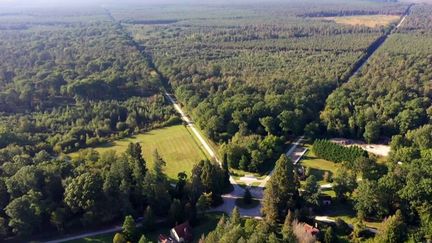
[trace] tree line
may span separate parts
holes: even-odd
[[[322,140],[318,139],[314,141],[312,150],[315,154],[321,158],[338,163],[345,161],[353,161],[360,157],[368,157],[367,152],[361,148],[357,146],[353,146],[347,147],[337,144],[328,140]]]
[[[1,166],[0,187],[1,210],[0,215],[0,233],[2,237],[15,236],[26,238],[35,235],[52,231],[64,232],[85,227],[94,227],[119,220],[128,215],[136,217],[144,217],[145,231],[150,231],[158,218],[166,219],[166,225],[173,225],[189,220],[192,225],[198,222],[198,217],[210,207],[221,203],[221,194],[230,187],[229,176],[226,168],[221,168],[218,164],[208,161],[201,161],[195,165],[190,178],[183,172],[179,173],[175,184],[171,186],[164,172],[165,162],[156,150],[153,155],[154,166],[150,169],[142,156],[140,144],[130,143],[126,151],[120,154],[111,151],[101,154],[93,150],[82,151],[77,158],[52,158],[48,153],[41,151],[33,157],[28,154],[20,147],[11,145],[0,151]]]

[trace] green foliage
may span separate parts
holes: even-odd
[[[407,238],[406,225],[404,224],[402,215],[400,210],[398,210],[395,215],[389,217],[383,221],[380,231],[376,238],[376,242],[384,243],[395,242],[405,242],[406,238]]]
[[[337,242],[337,237],[334,232],[333,227],[329,226],[331,227],[329,227],[325,230],[324,237],[324,243],[332,243]]]
[[[321,119],[327,125],[327,129],[340,135],[355,137],[359,138],[363,137],[370,142],[375,141],[380,134],[389,137],[399,134],[403,136],[407,131],[417,128],[430,122],[430,115],[428,111],[432,105],[429,87],[429,82],[431,73],[429,68],[432,38],[430,30],[431,19],[430,17],[431,7],[427,5],[414,5],[402,26],[396,33],[391,35],[388,39],[368,61],[368,65],[364,66],[359,74],[337,89],[327,98],[325,110],[321,113]]]
[[[150,230],[154,229],[155,221],[155,217],[152,210],[150,206],[146,206],[148,207],[146,208],[143,216],[142,224],[145,230],[146,229]]]
[[[362,180],[359,184],[358,188],[356,189],[356,193],[354,197],[355,203],[356,201],[355,208],[359,218],[363,219],[366,217],[382,219],[386,215],[388,214],[389,206],[388,208],[386,194],[378,184],[376,181]]]
[[[359,157],[368,157],[367,152],[359,147],[355,146],[345,147],[332,142],[327,140],[315,140],[313,147],[313,151],[317,156],[327,160],[332,161],[338,163],[346,161],[349,162],[355,161],[354,160]]]
[[[291,210],[288,210],[288,212],[285,218],[284,223],[281,230],[283,241],[287,243],[293,243],[297,242],[297,240],[293,230],[293,224],[294,218],[293,214]]]
[[[24,236],[28,236],[35,232],[35,230],[39,230],[42,220],[43,205],[41,205],[41,194],[30,190],[27,194],[17,198],[11,201],[4,210],[6,214],[10,219],[8,224],[12,229],[12,231],[18,235]]]
[[[345,200],[347,195],[347,192],[350,196],[352,194],[354,190],[357,186],[356,175],[344,167],[343,167],[339,169],[338,169],[335,176],[333,178],[333,189],[336,193],[336,197],[340,200]]]
[[[262,212],[265,216],[266,221],[270,224],[276,224],[276,222],[283,219],[287,213],[289,209],[293,209],[297,205],[297,201],[299,197],[298,189],[299,185],[298,179],[294,173],[294,166],[291,160],[287,158],[285,154],[282,154],[276,164],[273,175],[267,184],[264,192],[264,196],[262,204]]]
[[[125,217],[124,222],[122,228],[122,233],[126,238],[128,241],[132,241],[135,240],[136,236],[136,228],[135,221],[132,216],[129,215]]]
[[[174,225],[176,225],[184,221],[184,216],[183,207],[179,199],[174,199],[171,204],[169,211],[169,214],[171,222]]]
[[[114,235],[113,242],[114,243],[126,243],[127,241],[123,234],[121,233],[117,233]]]
[[[139,240],[138,243],[150,243],[152,242],[148,240],[145,235],[142,235]]]
[[[320,187],[315,176],[314,175],[310,175],[306,180],[304,185],[303,187],[302,196],[305,201],[310,205],[315,206],[319,206],[319,197],[321,193],[320,188]]]

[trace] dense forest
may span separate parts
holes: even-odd
[[[198,12],[193,8],[183,12],[168,7],[160,10],[166,19],[179,19],[171,24],[152,25],[129,22],[131,16],[125,16],[123,11],[113,11],[113,16],[121,21],[138,42],[142,43],[153,58],[157,68],[166,79],[180,101],[192,115],[193,119],[209,138],[224,145],[219,152],[221,157],[226,159],[230,167],[257,172],[264,172],[277,159],[281,144],[279,140],[285,141],[294,135],[306,134],[314,136],[322,132],[318,115],[324,105],[324,101],[334,88],[347,79],[357,62],[361,58],[372,43],[387,31],[389,27],[371,27],[342,25],[316,18],[297,17],[298,11],[306,11],[303,4],[297,3],[289,7],[274,5],[267,7],[252,6],[245,8],[232,8],[227,12],[236,14],[237,18],[227,17],[224,6],[214,9],[211,16],[203,19],[201,15],[210,10],[205,8]],[[331,9],[352,14],[350,11],[371,7],[374,11],[397,14],[405,11],[407,6],[402,4],[368,3],[362,4],[357,3],[345,8],[340,5]],[[144,9],[141,15],[137,13],[133,18],[140,20],[153,19],[154,13],[147,17]],[[315,4],[308,9],[313,12]],[[220,16],[213,15],[220,12]]]
[[[145,159],[141,154],[141,145],[130,143],[125,153],[117,154],[114,151],[100,154],[93,150],[88,150],[75,159],[60,158],[54,159],[45,152],[39,152],[35,156],[31,156],[18,146],[13,146],[1,150],[0,199],[1,206],[0,217],[0,234],[2,238],[12,234],[25,238],[38,233],[45,233],[56,231],[61,233],[84,227],[95,227],[121,219],[126,215],[132,215],[136,217],[143,217],[144,223],[151,225],[145,230],[151,230],[157,219],[161,217],[169,219],[167,225],[173,225],[177,222],[188,220],[193,224],[197,219],[197,215],[210,206],[220,204],[220,196],[229,183],[226,173],[219,165],[206,161],[202,161],[193,168],[191,179],[184,173],[179,173],[175,186],[170,186],[169,181],[163,171],[165,163],[156,150],[153,154],[154,168],[148,168]]]
[[[80,157],[73,160],[62,154],[155,128],[181,122],[160,91],[161,85],[159,77],[119,25],[113,22],[104,10],[29,10],[20,13],[0,16],[0,60],[0,158],[0,234],[2,239],[12,236],[27,237],[40,233],[69,231],[84,227],[102,225],[113,222],[127,214],[142,215],[146,206],[158,217],[165,215],[175,197],[183,208],[189,202],[188,207],[194,210],[196,201],[187,199],[185,194],[170,187],[163,172],[164,160],[156,153],[154,158],[157,162],[155,168],[147,168],[139,146],[132,143],[124,154],[109,153],[100,155],[90,150]],[[187,178],[182,174],[178,180],[182,187],[186,185]],[[205,184],[201,189],[209,193],[214,191]],[[210,200],[216,200],[222,189],[219,189]],[[212,169],[211,176],[220,171]]]
[[[415,5],[406,20],[396,34],[391,35],[381,48],[375,53],[360,73],[329,96],[326,102],[326,106],[321,115],[322,120],[326,125],[329,131],[339,135],[351,137],[363,138],[370,142],[376,142],[382,137],[390,137],[397,134],[404,134],[423,125],[431,122],[432,109],[431,76],[431,48],[432,40],[430,11],[432,10],[429,5]]]
[[[408,4],[391,1],[351,1],[329,0],[325,5],[307,0],[283,3],[234,5],[225,4],[182,6],[178,5],[129,7],[117,5],[93,9],[29,9],[10,13],[0,8],[0,240],[19,241],[118,223],[126,217],[125,223],[139,218],[145,233],[153,231],[156,222],[171,227],[187,220],[195,226],[208,209],[223,203],[222,195],[231,189],[229,169],[264,173],[276,167],[265,188],[261,205],[263,220],[241,219],[237,208],[229,218],[223,216],[215,229],[201,238],[201,242],[334,242],[339,238],[360,242],[366,230],[362,220],[382,221],[382,228],[372,242],[421,242],[432,239],[432,173],[432,66],[432,9],[431,5],[415,4],[401,27],[396,30],[395,23],[375,27],[341,24],[321,17],[333,17],[384,14],[401,16],[409,8]],[[182,123],[164,95],[164,91],[172,92],[203,133],[217,145],[221,165],[209,160],[197,161],[191,172],[180,172],[176,180],[169,180],[164,172],[165,160],[155,149],[152,167],[147,166],[140,143],[130,143],[125,152],[97,152],[90,148],[71,158],[65,154],[157,128]],[[311,217],[322,209],[321,186],[313,174],[300,172],[283,153],[290,141],[301,135],[311,139],[322,137],[339,136],[364,139],[368,142],[390,141],[391,151],[386,161],[358,148],[346,148],[324,140],[316,140],[312,150],[318,158],[336,162],[337,171],[325,180],[332,185],[336,202],[351,206],[359,221],[350,228],[342,219],[323,227],[319,235],[304,234],[305,223],[313,224]],[[381,37],[393,33],[352,78],[357,66]],[[250,191],[245,189],[245,199],[252,200]]]
[[[13,28],[0,32],[0,88],[0,111],[2,115],[0,122],[2,129],[0,137],[0,148],[5,147],[9,144],[20,144],[33,153],[43,150],[60,153],[74,151],[80,148],[94,145],[111,139],[128,135],[132,133],[175,122],[173,109],[168,104],[160,93],[160,77],[154,72],[138,50],[118,25],[110,21],[109,17],[102,11],[96,11],[93,16],[86,12],[76,10],[46,16],[43,12],[30,12],[19,17],[20,22],[12,16],[5,16],[0,19],[3,27],[9,26]],[[28,26],[24,29],[13,29],[19,23]],[[35,15],[43,19],[38,21],[30,20]],[[60,16],[60,21],[53,21]]]

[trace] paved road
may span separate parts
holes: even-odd
[[[103,230],[94,231],[77,235],[72,236],[54,240],[44,242],[47,243],[57,243],[64,242],[81,239],[83,238],[95,236],[103,234],[111,233],[121,231],[122,227],[120,226],[115,226],[115,227]]]
[[[335,220],[330,218],[327,216],[315,216],[315,220],[318,221],[326,223],[333,223],[337,222]],[[365,230],[369,231],[375,234],[378,233],[378,230],[374,228],[366,227]],[[354,229],[354,226],[352,224],[348,224],[348,226],[352,229]]]
[[[296,142],[294,142],[290,149],[286,152],[286,156],[290,156],[300,144],[304,137],[305,136],[301,136]],[[273,174],[275,169],[273,167],[273,169],[269,174],[267,177],[265,177],[259,186],[259,187],[264,188],[266,184]]]
[[[189,118],[183,111],[180,106],[168,92],[165,92],[165,95],[170,101],[173,105],[176,110],[181,116],[182,119],[186,122],[188,127],[189,127],[202,145],[206,151],[210,156],[210,157],[214,159],[220,164],[220,162],[217,157],[215,153],[208,143],[207,142],[202,136],[196,128],[194,124]]]
[[[173,97],[172,95],[165,91],[165,95],[173,105],[176,110],[181,116],[181,117],[187,124],[204,148],[209,155],[221,165],[221,161],[217,158],[216,154],[212,148],[198,131],[194,124],[191,120],[185,113],[180,106]],[[224,212],[228,214],[232,212],[232,211],[235,206],[235,200],[243,197],[245,190],[239,186],[232,176],[230,176],[230,181],[233,186],[233,190],[229,193],[222,196],[224,203],[220,206],[209,211],[220,211]],[[241,215],[251,217],[260,217],[260,206],[252,209],[239,209]],[[251,190],[252,196],[256,198],[262,198],[261,193],[257,192]]]
[[[221,211],[230,214],[235,206],[235,200],[243,197],[244,191],[241,187],[235,184],[234,190],[230,193],[222,196],[224,200],[224,204],[223,204],[218,207],[210,210],[213,211]],[[254,199],[262,201],[264,193],[264,189],[265,185],[270,178],[274,171],[274,168],[265,179],[263,179],[260,185],[256,187],[250,187],[250,191]],[[244,216],[257,218],[261,218],[261,203],[256,207],[251,209],[247,209],[239,208],[240,215]],[[293,153],[302,141],[303,137],[300,137],[291,147],[287,152],[286,155],[289,156]]]

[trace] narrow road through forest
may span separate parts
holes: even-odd
[[[181,116],[198,140],[202,145],[211,158],[221,164],[220,160],[217,157],[215,152],[212,148],[199,132],[191,120],[181,108],[181,107],[176,101],[175,97],[167,91],[165,91],[165,95],[173,105],[175,109]],[[360,60],[358,62],[351,75],[349,75],[346,81],[357,74],[367,61],[394,31],[401,27],[406,18],[409,14],[410,10],[413,5],[410,5],[401,19],[396,26],[381,37],[381,40],[378,40],[373,44],[377,46],[371,46],[365,56]],[[212,210],[213,211],[222,211],[227,213],[231,212],[235,205],[235,199],[243,197],[244,189],[238,185],[231,175],[230,180],[234,188],[232,192],[223,196],[224,200],[224,204],[219,207]],[[121,226],[115,226],[107,229],[92,231],[72,236],[60,238],[55,240],[47,241],[45,243],[57,243],[80,239],[108,233],[117,232],[121,230]],[[263,192],[265,185],[268,181],[273,173],[273,169],[268,176],[259,184],[261,185],[250,191],[256,199],[262,200]],[[154,64],[152,58],[145,54],[142,46],[133,39],[127,32],[123,30],[149,63],[161,77],[163,77]],[[240,209],[240,214],[243,216],[256,217],[257,218],[261,217],[261,204],[258,207],[250,209]],[[286,154],[288,157],[294,150],[300,144],[303,137],[300,137],[291,147]],[[118,23],[111,14],[109,10],[105,9],[108,16],[114,23]]]
[[[359,73],[359,72],[362,68],[367,62],[370,58],[384,43],[388,38],[390,36],[398,29],[400,28],[405,21],[407,17],[410,13],[411,7],[415,4],[410,4],[407,8],[405,12],[395,27],[394,27],[385,33],[369,46],[367,50],[365,55],[359,60],[356,62],[355,66],[350,75],[349,74],[344,81],[342,82],[346,82],[351,78]]]

